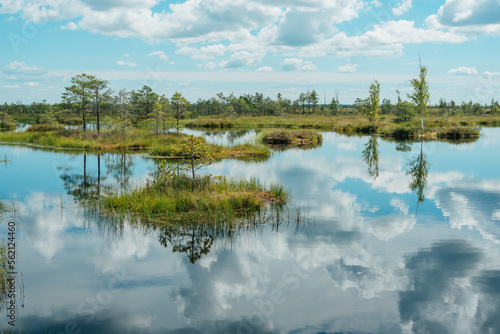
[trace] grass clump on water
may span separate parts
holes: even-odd
[[[189,221],[198,223],[217,222],[231,222],[239,218],[244,218],[259,211],[268,205],[285,203],[289,198],[283,186],[277,185],[272,185],[267,188],[256,180],[239,180],[222,177],[204,176],[189,177],[184,175],[177,175],[169,169],[168,170],[143,186],[125,194],[108,196],[102,201],[102,205],[105,210],[132,214],[147,219],[155,219],[164,223]]]
[[[180,147],[189,141],[190,136],[182,133],[170,132],[156,134],[149,130],[133,128],[129,130],[124,134],[114,129],[103,129],[100,133],[90,130],[86,131],[65,129],[62,125],[37,124],[30,127],[24,132],[0,132],[0,142],[15,143],[44,148],[59,149],[68,149],[112,152],[121,151],[132,151],[146,153],[155,156],[174,158]],[[231,157],[267,157],[271,154],[269,149],[263,145],[240,145],[229,148],[211,144],[207,147],[215,159]]]
[[[262,142],[267,144],[284,145],[295,145],[314,144],[318,144],[322,142],[322,137],[321,133],[313,130],[301,129],[273,129],[264,132],[262,136]]]

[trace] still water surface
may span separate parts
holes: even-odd
[[[91,184],[87,192],[102,193],[112,189],[128,189],[142,183],[156,167],[152,161],[144,157],[107,154],[101,156],[42,151],[18,146],[0,146],[0,156],[11,161],[0,164],[0,197],[16,209],[3,215],[0,236],[7,238],[7,220],[16,222],[17,317],[15,331],[34,333],[441,333],[500,333],[500,171],[500,129],[482,129],[483,136],[475,143],[457,145],[435,142],[404,144],[367,137],[349,137],[325,132],[323,145],[312,149],[277,151],[266,161],[225,160],[211,165],[205,172],[283,183],[294,197],[290,207],[299,208],[308,216],[300,222],[281,220],[281,224],[269,222],[254,228],[222,233],[193,230],[178,233],[166,229],[152,230],[127,224],[118,226],[93,219],[78,203],[82,183]],[[255,132],[213,135],[220,144],[251,140]],[[1,329],[7,328],[6,311],[3,307],[0,322]]]

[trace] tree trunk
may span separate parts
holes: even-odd
[[[178,134],[179,131],[179,107],[177,107],[176,110],[177,114],[176,112],[176,128]]]
[[[100,196],[100,190],[101,170],[100,165],[101,167],[100,160],[100,156],[98,153],[98,183],[97,194],[99,198]]]
[[[421,107],[421,124],[422,130],[424,130],[423,115],[423,107]]]
[[[86,111],[84,106],[82,111],[83,119],[83,131],[86,132]]]
[[[100,104],[98,92],[96,92],[96,104],[97,122],[97,128],[98,134],[100,131]]]

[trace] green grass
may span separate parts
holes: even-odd
[[[214,116],[206,117],[202,116],[195,120],[182,123],[188,127],[208,127],[273,128],[312,129],[330,130],[346,134],[370,134],[379,133],[390,137],[392,132],[402,128],[418,128],[420,125],[420,118],[416,117],[409,122],[397,123],[395,115],[382,115],[377,127],[370,126],[368,121],[364,115],[348,115],[344,114],[336,116],[293,114],[289,114],[281,116],[239,116],[233,119],[229,120],[225,116],[215,117]],[[449,132],[447,129],[469,126],[500,126],[500,115],[448,115],[430,114],[424,118],[424,124],[426,128],[435,129],[439,129],[439,133],[444,133]]]
[[[235,123],[234,122],[230,120],[217,118],[213,119],[209,119],[206,118],[202,119],[198,119],[185,122],[185,126],[189,128],[208,128],[212,129],[217,128],[230,128],[234,127]]]
[[[322,135],[316,131],[308,129],[273,129],[265,131],[261,134],[263,143],[277,145],[295,145],[314,144],[318,144],[322,142]]]
[[[0,130],[12,130],[16,129],[16,122],[11,120],[9,120],[7,121],[2,123],[1,121],[0,124]]]
[[[477,128],[469,127],[448,127],[440,128],[436,127],[432,128],[424,128],[424,131],[419,127],[404,127],[401,126],[397,127],[386,127],[379,130],[379,132],[382,136],[395,138],[396,139],[415,139],[419,138],[428,139],[456,140],[476,138],[479,138],[480,132]]]
[[[283,204],[289,199],[286,191],[282,186],[274,184],[267,187],[254,180],[249,181],[207,176],[193,179],[183,176],[178,176],[163,182],[149,182],[144,186],[126,194],[109,196],[104,198],[101,203],[103,209],[108,212],[129,213],[149,221],[154,220],[161,224],[176,222],[204,223],[231,222],[239,218],[245,218],[258,212],[269,204]]]
[[[106,152],[129,151],[147,153],[153,156],[176,158],[171,154],[179,147],[187,142],[189,136],[184,134],[169,132],[157,135],[147,129],[131,129],[124,137],[118,132],[111,130],[104,130],[99,133],[95,131],[67,130],[58,125],[33,125],[25,132],[0,132],[0,142],[9,143],[16,143],[43,148],[100,151]],[[210,152],[215,159],[230,157],[266,157],[270,156],[270,149],[262,145],[253,145],[245,144],[229,148],[216,145],[209,145]]]

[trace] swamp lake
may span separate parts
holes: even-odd
[[[143,183],[157,169],[154,160],[140,155],[80,153],[48,151],[13,145],[0,145],[0,180],[0,198],[10,209],[1,216],[0,235],[7,239],[9,222],[16,223],[16,332],[41,333],[370,333],[500,333],[500,128],[483,128],[478,141],[460,144],[434,141],[416,142],[398,142],[370,136],[345,136],[330,132],[323,132],[323,143],[316,147],[276,149],[268,159],[224,159],[204,168],[201,172],[283,184],[293,199],[280,211],[271,209],[254,223],[224,230],[194,226],[180,228],[169,226],[154,227],[104,219],[79,203],[81,197],[98,195],[114,190],[125,191]],[[251,141],[259,131],[249,130],[214,133],[186,130],[188,134],[205,135],[207,142],[230,145]],[[5,305],[0,316],[0,328],[9,328]]]

